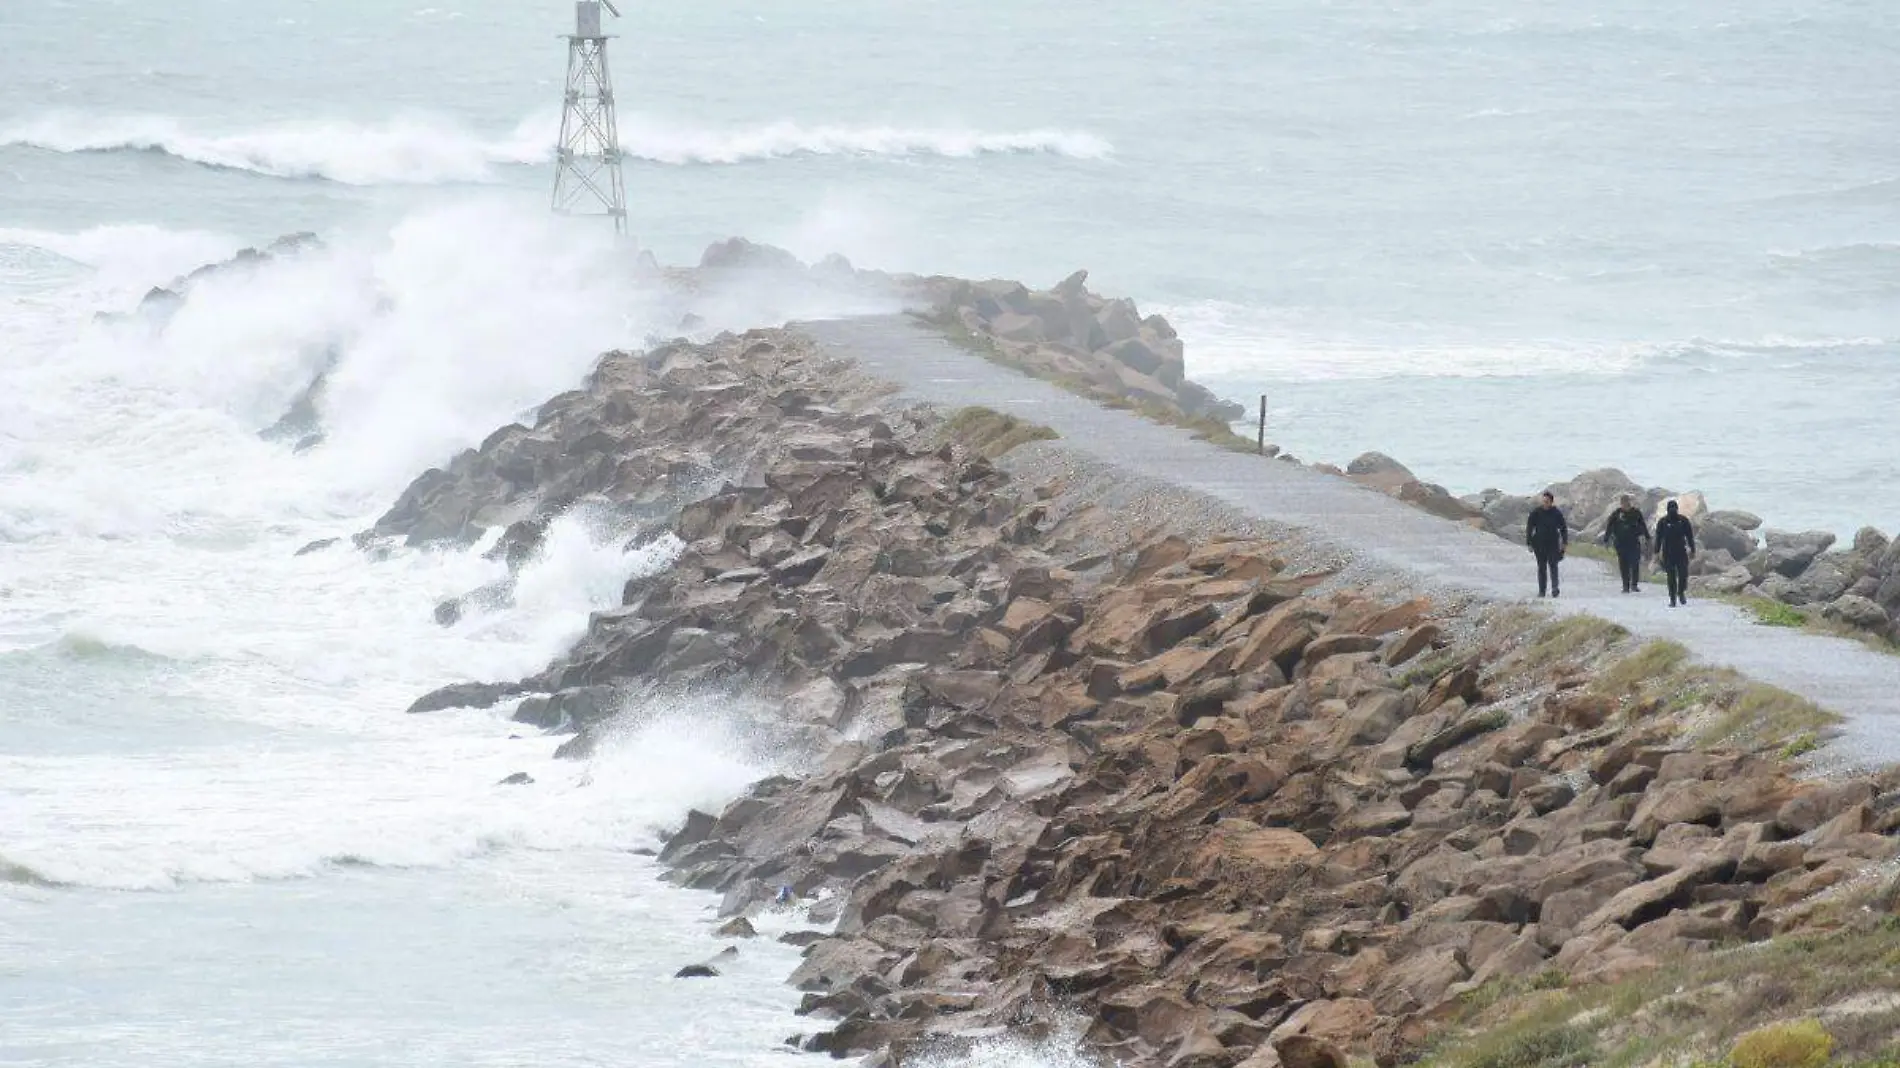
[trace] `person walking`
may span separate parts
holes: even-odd
[[[1666,506],[1666,515],[1656,524],[1654,541],[1656,552],[1660,556],[1667,580],[1671,606],[1686,605],[1689,561],[1697,552],[1693,526],[1687,518],[1679,513],[1678,501],[1670,500]]]
[[[1568,529],[1564,515],[1556,506],[1553,493],[1545,492],[1541,495],[1541,503],[1530,512],[1526,526],[1526,542],[1537,559],[1539,596],[1558,597],[1560,593],[1558,565],[1566,553],[1568,544]]]
[[[1606,525],[1602,540],[1606,544],[1613,544],[1617,555],[1624,593],[1639,592],[1641,562],[1652,536],[1643,512],[1635,506],[1633,496],[1625,493],[1621,498],[1620,507],[1612,513]]]

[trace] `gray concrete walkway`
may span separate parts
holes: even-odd
[[[1051,426],[1065,444],[1127,470],[1203,492],[1251,515],[1305,529],[1331,542],[1437,584],[1501,602],[1536,602],[1562,613],[1587,613],[1614,621],[1642,636],[1678,640],[1705,663],[1729,666],[1753,678],[1803,695],[1848,719],[1831,754],[1850,764],[1900,762],[1900,657],[1877,653],[1854,642],[1755,624],[1740,611],[1716,601],[1698,601],[1686,608],[1670,609],[1660,588],[1625,597],[1609,564],[1575,557],[1566,563],[1562,600],[1536,601],[1534,565],[1526,548],[1429,515],[1381,494],[1289,464],[1246,458],[1132,414],[1099,406],[1056,387],[987,362],[900,316],[799,324],[801,328],[837,354],[851,356],[870,373],[890,381],[918,400],[948,406],[980,404]],[[1381,413],[1380,418],[1404,418],[1406,413]]]

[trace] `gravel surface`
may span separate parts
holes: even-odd
[[[1009,465],[1030,479],[1066,476],[1072,488],[1129,517],[1131,531],[1166,521],[1183,529],[1277,537],[1302,546],[1290,563],[1303,570],[1343,566],[1338,582],[1396,594],[1426,594],[1450,605],[1538,604],[1560,614],[1590,614],[1619,623],[1637,635],[1679,641],[1704,663],[1731,667],[1750,677],[1800,694],[1846,718],[1827,755],[1835,767],[1900,762],[1900,659],[1847,640],[1757,625],[1736,608],[1709,600],[1672,610],[1659,587],[1624,596],[1609,564],[1577,557],[1566,563],[1562,599],[1542,602],[1535,597],[1535,568],[1528,550],[1490,535],[1432,516],[1382,494],[1290,463],[1234,453],[1129,413],[1106,408],[1054,386],[988,362],[901,316],[884,316],[798,325],[832,353],[852,357],[868,373],[895,383],[909,398],[948,408],[979,404],[1049,426],[1062,441],[1016,450]]]

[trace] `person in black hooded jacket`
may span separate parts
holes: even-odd
[[[1546,492],[1541,495],[1541,504],[1530,512],[1526,525],[1526,542],[1537,559],[1539,596],[1560,596],[1558,565],[1567,551],[1568,539],[1568,527],[1563,513],[1556,507],[1553,493]]]
[[[1665,517],[1656,524],[1654,543],[1666,574],[1671,608],[1687,602],[1687,588],[1689,561],[1697,552],[1693,526],[1687,518],[1679,513],[1678,501],[1667,502]]]
[[[1641,561],[1645,548],[1651,537],[1650,530],[1642,511],[1636,507],[1632,495],[1626,494],[1621,496],[1620,507],[1612,513],[1607,522],[1603,536],[1604,543],[1614,545],[1618,558],[1624,594],[1639,591]]]

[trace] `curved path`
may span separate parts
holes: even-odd
[[[1669,609],[1660,589],[1635,598],[1622,595],[1607,563],[1579,558],[1566,563],[1564,597],[1548,603],[1526,595],[1536,584],[1529,551],[1504,540],[1433,516],[1347,481],[1290,464],[1250,459],[1193,438],[1189,433],[1100,405],[977,357],[905,317],[885,316],[796,324],[828,350],[855,359],[867,372],[895,383],[911,398],[945,406],[983,405],[1053,427],[1063,443],[1124,469],[1196,490],[1260,518],[1302,528],[1326,540],[1437,584],[1501,602],[1535,602],[1563,614],[1585,613],[1609,619],[1644,637],[1675,639],[1705,663],[1729,666],[1754,679],[1798,693],[1845,718],[1842,736],[1831,745],[1832,755],[1851,764],[1900,762],[1900,657],[1878,653],[1852,641],[1755,624],[1735,608],[1716,601],[1697,601],[1685,609]]]

